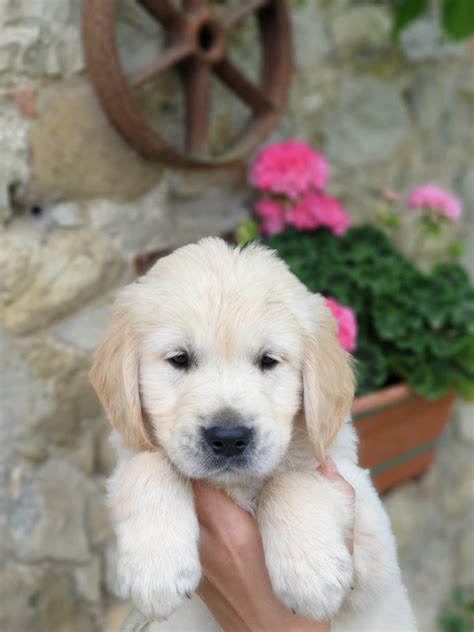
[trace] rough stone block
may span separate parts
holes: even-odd
[[[110,312],[113,296],[108,296],[107,303],[101,302],[95,303],[75,313],[65,320],[57,324],[53,329],[53,333],[57,339],[66,344],[71,345],[81,351],[88,353],[92,352],[98,345],[105,330],[106,325],[110,316]]]
[[[95,428],[88,427],[88,420],[97,418],[101,411],[100,403],[88,379],[88,373],[90,366],[90,357],[76,352],[71,348],[39,335],[37,339],[29,339],[29,346],[24,355],[34,375],[42,380],[43,390],[49,397],[49,407],[29,415],[23,422],[30,433],[43,438],[49,446],[68,451],[69,458],[84,469],[91,469],[94,457],[92,453],[87,455],[87,445],[93,453],[93,437],[89,436],[89,432],[95,432]]]
[[[87,204],[87,212],[91,226],[97,230],[113,239],[118,243],[121,254],[127,261],[133,259],[137,254],[169,246],[170,242],[175,233],[174,218],[170,216],[168,201],[168,185],[165,179],[145,194],[132,202],[124,203],[117,203],[107,199],[101,199],[92,201]]]
[[[56,231],[42,244],[37,243],[30,250],[22,244],[22,234],[10,234],[3,239],[2,258],[0,262],[3,280],[2,320],[7,329],[17,334],[25,334],[36,330],[67,314],[113,283],[120,273],[121,263],[112,243],[99,234],[85,230],[76,231]],[[17,261],[17,253],[21,253],[21,259]],[[30,237],[30,243],[34,242],[34,238]]]
[[[330,159],[340,166],[359,167],[373,165],[391,158],[407,136],[409,125],[407,111],[398,91],[391,83],[368,76],[361,76],[347,79],[342,86],[334,105],[326,109],[323,121],[322,132],[325,142],[325,148]]]
[[[161,165],[144,159],[123,139],[106,118],[88,81],[77,79],[51,88],[40,101],[40,113],[33,126],[31,139],[32,149],[30,197],[41,199],[71,199],[81,197],[96,197],[107,196],[117,199],[134,199],[160,181]]]
[[[0,570],[0,593],[2,597],[0,601],[0,630],[5,631],[19,631],[34,630],[36,617],[35,604],[40,591],[43,578],[43,573],[38,569],[9,563],[4,565]]]
[[[392,16],[386,7],[369,4],[362,4],[350,7],[347,11],[337,13],[332,22],[332,32],[338,53],[347,56],[358,55],[362,57],[372,57],[387,51],[390,45],[390,34],[392,22]]]
[[[98,556],[94,556],[91,561],[86,564],[76,567],[73,574],[75,587],[76,591],[80,598],[81,598],[88,602],[95,603],[99,602],[101,597],[100,582],[100,560]]]
[[[101,422],[101,429],[97,437],[97,444],[96,448],[97,452],[97,466],[99,472],[108,476],[111,474],[116,464],[116,455],[115,450],[110,440],[110,436],[112,428],[107,420],[103,419]]]
[[[0,470],[3,464],[8,467],[13,457],[17,441],[21,438],[26,439],[26,429],[29,423],[34,423],[37,419],[45,417],[52,413],[54,406],[54,398],[51,390],[27,360],[27,353],[5,332],[0,327],[0,355],[2,359],[0,363],[0,391],[1,401],[0,412],[2,435],[2,439],[0,443]]]
[[[421,61],[432,60],[448,57],[460,57],[463,53],[462,45],[450,41],[444,35],[440,24],[438,15],[434,11],[432,15],[418,19],[412,23],[401,33],[400,40],[401,48],[408,60],[417,62]]]
[[[96,619],[89,610],[79,601],[74,593],[73,581],[63,574],[52,572],[45,576],[37,601],[37,613],[35,619],[36,626],[34,629],[40,632],[62,631],[67,632],[100,632],[100,627]]]
[[[33,474],[25,477],[25,481],[19,494],[12,504],[11,513],[9,517],[10,527],[16,546],[18,559],[27,562],[36,562],[44,560],[53,560],[65,562],[86,562],[90,556],[89,544],[87,539],[84,521],[85,510],[84,481],[82,474],[66,462],[58,459],[51,459]]]
[[[104,544],[110,537],[112,533],[111,522],[108,509],[105,500],[105,489],[103,483],[93,482],[89,482],[86,509],[86,525],[91,543],[95,546]]]
[[[29,172],[28,157],[30,120],[22,116],[12,98],[2,97],[0,92],[0,144],[1,148],[0,157],[0,227],[10,221],[12,216],[9,201],[9,189],[15,182],[23,182],[27,180]]]

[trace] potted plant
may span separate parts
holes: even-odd
[[[459,244],[452,243],[437,263],[425,271],[397,247],[395,242],[403,243],[403,225],[407,221],[410,235],[418,233],[425,242],[442,236],[448,227],[459,219],[462,210],[459,201],[447,191],[433,185],[414,187],[404,206],[395,192],[385,192],[385,207],[374,224],[351,225],[350,217],[339,201],[326,193],[329,171],[325,157],[300,141],[286,141],[265,147],[257,156],[250,172],[250,181],[260,194],[255,206],[256,221],[245,219],[237,227],[237,241],[242,243],[258,237],[279,253],[299,279],[313,292],[320,292],[328,298],[328,304],[339,322],[340,343],[355,355],[358,386],[353,413],[360,440],[360,461],[363,466],[370,468],[377,488],[382,492],[402,481],[421,474],[432,460],[437,441],[449,418],[456,392],[463,397],[474,398],[474,291],[464,270],[454,259],[459,255]],[[416,253],[420,254],[420,238],[413,241]]]

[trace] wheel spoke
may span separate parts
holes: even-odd
[[[190,54],[192,50],[192,46],[190,42],[179,42],[164,51],[160,58],[155,62],[132,78],[130,84],[132,88],[138,88],[146,82],[156,77],[157,75],[175,65],[187,58]]]
[[[139,2],[145,10],[147,10],[155,19],[164,24],[177,21],[181,18],[180,12],[175,8],[170,0],[139,0]]]
[[[245,102],[255,111],[263,111],[268,109],[272,109],[273,105],[270,99],[257,88],[237,67],[234,63],[227,58],[214,66],[214,71],[221,80],[230,88]]]
[[[224,21],[225,25],[229,28],[233,27],[235,25],[239,22],[268,4],[268,0],[252,0],[246,3],[241,6],[237,7],[231,11],[226,17]]]
[[[191,59],[184,71],[185,77],[186,132],[186,150],[193,152],[198,152],[204,149],[208,140],[209,111],[210,99],[210,86],[211,76],[209,66],[205,63],[197,59]]]

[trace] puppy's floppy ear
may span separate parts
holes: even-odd
[[[355,387],[350,355],[342,348],[337,338],[337,323],[320,294],[313,297],[313,320],[310,331],[306,332],[305,349],[305,357],[303,369],[304,410],[308,434],[317,458],[321,462],[325,459],[326,449],[335,437],[350,410]]]
[[[155,450],[150,438],[143,415],[139,390],[139,365],[138,348],[135,331],[130,321],[130,299],[126,288],[119,297],[113,309],[112,320],[101,344],[95,354],[93,364],[89,374],[90,381],[97,393],[101,402],[105,409],[112,425],[122,436],[126,447],[138,451]]]

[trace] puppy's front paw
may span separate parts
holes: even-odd
[[[353,579],[353,564],[351,555],[342,542],[340,546],[330,543],[327,551],[296,547],[282,558],[278,559],[278,554],[272,558],[271,554],[267,556],[267,564],[274,591],[286,606],[298,614],[317,620],[324,620],[331,619],[338,611],[351,587]]]
[[[299,614],[318,620],[332,618],[338,611],[351,588],[354,573],[352,556],[348,549],[346,541],[352,522],[352,503],[340,490],[313,474],[296,472],[286,472],[267,485],[262,494],[257,514],[264,547],[267,566],[274,590],[287,607]]]
[[[184,596],[188,597],[195,591],[199,584],[201,576],[201,569],[197,546],[179,550],[174,550],[163,543],[162,545],[122,548],[119,555],[118,568],[118,581],[120,593],[123,598],[131,599],[142,614],[151,621],[167,619],[176,610]]]

